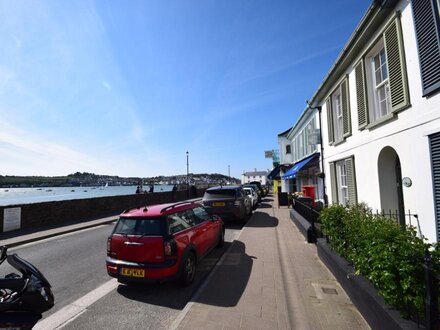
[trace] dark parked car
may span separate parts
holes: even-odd
[[[257,181],[253,181],[248,183],[257,185],[258,189],[260,190],[262,198],[263,197],[265,197],[267,193],[266,192],[261,183],[262,182]]]
[[[134,281],[153,281],[180,278],[184,285],[190,285],[194,278],[197,264],[213,247],[222,245],[224,241],[224,226],[220,217],[208,214],[202,204],[190,202],[154,205],[122,212],[107,243],[107,271],[110,276],[117,278],[119,282],[126,283]]]
[[[248,215],[252,214],[252,201],[245,193],[242,187],[238,186],[220,186],[216,187],[213,187],[206,190],[203,199],[203,205],[210,214],[217,214],[224,218],[224,217],[231,218],[236,220],[245,221]]]

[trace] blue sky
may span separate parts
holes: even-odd
[[[264,159],[264,150],[277,149],[277,135],[293,125],[305,107],[305,103],[314,93],[370,4],[371,0],[306,1],[256,0],[198,0],[92,1],[88,0],[62,1],[4,0],[0,5],[0,175],[65,175],[79,171],[113,175],[143,177],[186,173],[186,151],[189,151],[190,173],[228,173],[229,164],[232,176],[239,177],[243,171],[271,169],[271,159]]]

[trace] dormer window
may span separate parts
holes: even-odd
[[[291,145],[289,144],[290,145],[286,145],[286,154],[291,154]]]

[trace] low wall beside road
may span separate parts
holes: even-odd
[[[188,191],[177,191],[173,197],[173,192],[150,193],[81,199],[58,201],[28,204],[4,206],[0,206],[0,232],[54,225],[62,225],[68,223],[79,222],[83,222],[103,217],[114,215],[121,213],[126,209],[147,205],[157,204],[188,199]],[[204,189],[198,189],[196,197],[193,193],[189,198],[203,197]]]

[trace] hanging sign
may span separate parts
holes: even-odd
[[[273,150],[268,150],[270,151],[265,151],[265,158],[272,158],[273,156]]]

